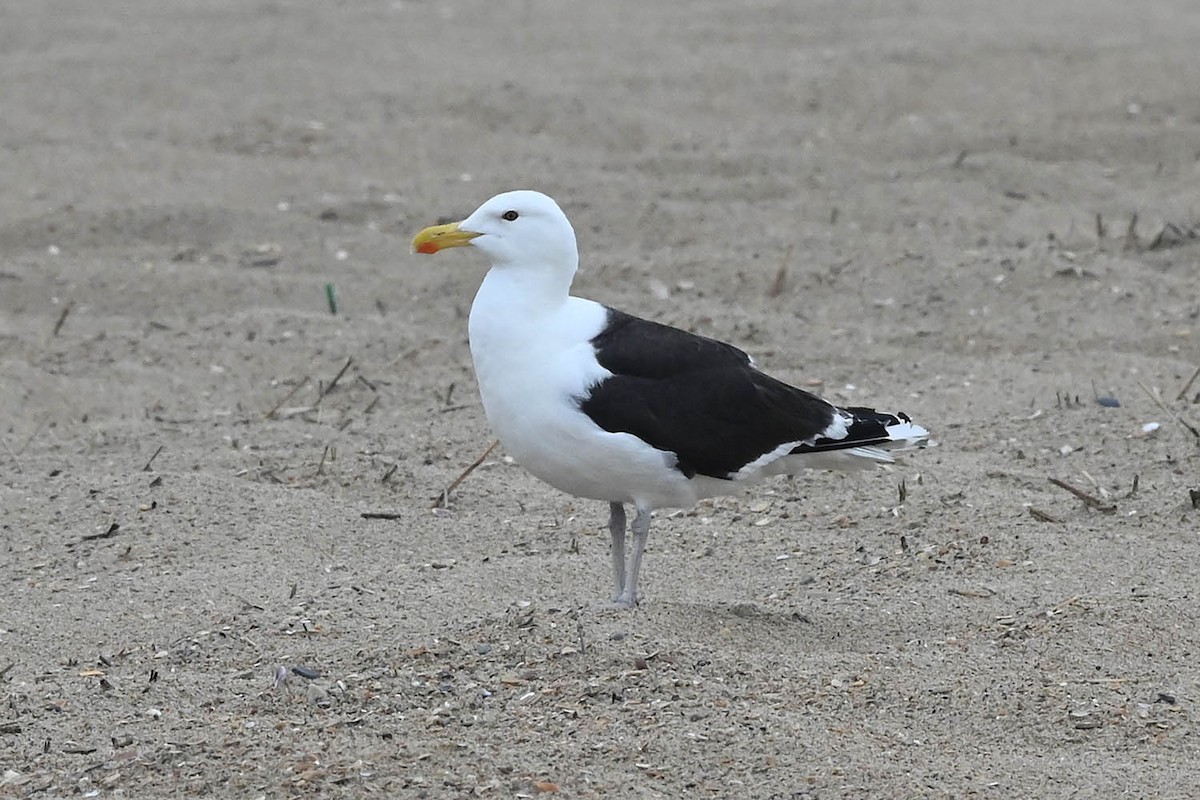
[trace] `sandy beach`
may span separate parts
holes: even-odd
[[[1200,253],[1200,11],[1193,2],[771,2],[664,4],[397,0],[317,4],[283,1],[107,4],[16,2],[0,23],[0,774],[0,797],[1132,798],[1200,797],[1200,380]],[[435,509],[435,498],[492,443],[472,373],[465,317],[487,264],[476,252],[411,255],[412,234],[515,187],[552,194],[574,222],[582,255],[575,293],[745,348],[766,371],[841,403],[905,411],[932,432],[933,445],[884,470],[775,479],[738,496],[656,514],[636,610],[610,611],[607,507],[554,492],[497,448]]]

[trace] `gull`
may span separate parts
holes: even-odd
[[[413,240],[414,252],[425,254],[467,245],[483,252],[492,263],[473,301],[468,322],[470,348],[486,417],[508,453],[529,472],[555,488],[578,497],[608,502],[615,606],[629,608],[638,605],[638,581],[654,509],[692,507],[699,499],[734,493],[763,478],[814,468],[851,469],[892,462],[888,450],[921,445],[929,433],[903,413],[884,413],[862,407],[838,407],[809,392],[780,381],[759,370],[747,354],[732,345],[638,317],[569,293],[579,260],[574,228],[555,201],[541,193],[524,190],[495,195],[463,221],[424,228]],[[633,508],[631,552],[627,553],[627,505]]]

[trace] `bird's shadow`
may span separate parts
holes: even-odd
[[[733,645],[754,649],[770,647],[784,638],[793,642],[799,639],[820,639],[819,625],[803,611],[795,608],[767,609],[749,602],[705,603],[646,600],[634,609],[621,609],[608,606],[579,609],[580,620],[594,630],[594,635],[604,638],[630,637],[660,641],[677,640],[692,640],[698,642],[726,641]]]

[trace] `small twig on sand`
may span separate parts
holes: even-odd
[[[1179,414],[1165,404],[1156,392],[1149,387],[1143,382],[1139,380],[1138,383],[1143,390],[1162,411],[1169,415],[1195,437],[1200,440],[1200,431],[1188,422]]]
[[[346,362],[332,380],[325,386],[321,390],[313,406],[318,406],[326,395],[333,389],[349,369],[353,362],[353,357],[348,357]]]
[[[1029,507],[1028,512],[1033,518],[1041,522],[1061,524],[1062,520],[1056,518],[1048,513],[1033,507]]]
[[[1069,598],[1061,602],[1053,607],[1042,612],[1036,616],[1043,616],[1047,618],[1051,618],[1065,611],[1067,607],[1075,604],[1081,599],[1081,595],[1074,595]]]
[[[443,401],[442,406],[439,410],[440,413],[445,413],[460,410],[471,407],[471,403],[465,403],[453,404],[452,399],[457,383],[451,382],[446,391]]]
[[[117,534],[121,527],[119,523],[113,522],[105,531],[93,534],[88,534],[81,536],[80,541],[91,541],[101,539],[111,538]]]
[[[977,598],[988,598],[996,595],[995,591],[987,587],[973,588],[966,588],[952,587],[947,590],[949,593],[964,597]]]
[[[404,516],[400,513],[396,512],[362,512],[360,516],[365,519],[395,520],[400,519]]]
[[[142,469],[142,471],[151,471],[153,462],[164,449],[165,445],[159,445],[158,447],[150,457]]]
[[[479,467],[500,443],[499,440],[494,440],[480,456],[468,466],[444,489],[435,497],[431,508],[435,509],[440,507],[445,508],[448,503],[449,494],[463,482],[475,469]]]
[[[322,456],[315,473],[315,476],[320,476],[323,472],[324,465],[331,455],[332,445],[325,445]]]
[[[275,417],[281,407],[299,391],[303,387],[310,381],[310,376],[306,376],[298,383],[263,416],[268,419]]]
[[[789,244],[782,259],[774,280],[767,290],[767,296],[771,298],[776,298],[783,294],[787,287],[787,283],[789,267],[794,249],[794,244]]]
[[[1132,498],[1136,496],[1139,489],[1140,481],[1140,474],[1134,474],[1131,487],[1129,491],[1126,495],[1127,498]]]
[[[1195,371],[1185,384],[1176,397],[1176,401],[1181,401],[1185,399],[1188,392],[1196,381],[1200,376],[1200,366]]]
[[[1049,482],[1071,493],[1084,502],[1088,506],[1105,513],[1112,513],[1117,510],[1117,506],[1107,502],[1076,487],[1062,480],[1052,477],[1048,477]]]
[[[59,334],[68,316],[72,310],[74,305],[73,301],[69,301],[64,306],[52,330],[52,336],[57,337]]]
[[[1082,476],[1094,487],[1100,498],[1107,501],[1109,498],[1109,494],[1107,490],[1102,487],[1098,481],[1085,470],[1081,470]]]

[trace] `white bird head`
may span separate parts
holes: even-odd
[[[472,246],[487,254],[496,268],[531,268],[573,275],[578,263],[578,254],[575,234],[570,222],[554,200],[538,191],[521,190],[503,193],[489,199],[467,218],[460,222],[426,228],[417,234],[413,241],[413,251],[431,255],[449,247]]]

